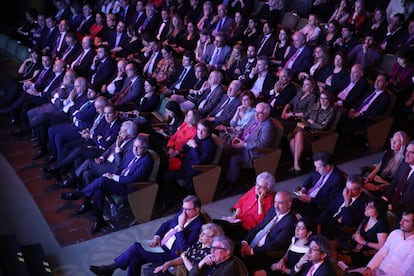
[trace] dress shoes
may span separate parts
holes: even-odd
[[[91,231],[93,232],[91,233],[95,233],[99,231],[100,231],[103,226],[106,225],[106,221],[102,218],[95,220],[92,225]],[[112,273],[110,274],[98,274],[101,275],[112,275]]]
[[[56,181],[56,186],[63,188],[72,187],[74,187],[76,183],[74,180],[69,178],[70,179],[67,179],[63,181]]]
[[[90,205],[92,205],[90,201],[88,200],[86,200],[80,207],[77,211],[77,215],[78,213],[79,215],[84,213],[91,209],[92,206]]]
[[[72,192],[63,193],[59,196],[63,199],[66,200],[76,200],[80,198],[83,194],[83,192],[79,190],[78,191]]]
[[[113,274],[116,268],[114,264],[110,264],[112,265],[100,266],[93,266],[93,265],[89,267],[89,270],[95,274],[96,275],[103,275],[108,276]]]
[[[41,158],[46,154],[46,150],[43,149],[39,149],[37,153],[33,158],[33,160],[37,160]]]

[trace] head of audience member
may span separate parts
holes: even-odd
[[[63,60],[59,59],[57,60],[56,60],[53,66],[53,72],[56,74],[63,74],[61,73],[65,72],[66,66],[66,62]]]
[[[324,45],[319,45],[315,47],[313,54],[315,63],[318,63],[318,61],[320,65],[318,66],[323,66],[328,64],[330,61],[330,56],[329,49]]]
[[[191,8],[195,9],[195,7],[196,9],[199,3],[199,1],[197,0],[190,0],[189,3],[191,4],[189,4]]]
[[[414,19],[413,19],[409,21],[407,31],[408,29],[408,33],[409,35],[413,35],[414,33]]]
[[[217,12],[218,16],[220,19],[224,18],[227,14],[227,8],[225,4],[219,4],[217,8]]]
[[[329,260],[332,254],[332,248],[329,239],[324,236],[316,235],[315,235],[310,238],[310,241],[309,250],[307,254],[309,261],[310,261],[314,264],[316,264],[325,260]]]
[[[203,249],[204,248],[208,248],[210,247],[213,240],[216,236],[224,235],[224,233],[222,229],[219,225],[212,223],[207,223],[202,225],[201,230],[199,237],[199,241],[201,244]]]
[[[77,95],[81,95],[87,92],[87,90],[88,82],[86,78],[82,77],[77,77],[74,83],[74,90]]]
[[[376,42],[373,33],[369,32],[367,32],[364,37],[363,48],[372,49],[376,46]]]
[[[96,35],[93,39],[93,45],[96,49],[103,45],[103,37],[99,36],[101,35]]]
[[[309,14],[308,17],[308,25],[314,28],[315,28],[319,25],[319,21],[316,15],[314,14]]]
[[[98,11],[97,13],[96,11],[95,18],[95,24],[99,26],[106,25],[106,15],[102,12]]]
[[[196,126],[201,119],[202,117],[201,113],[197,110],[199,109],[192,109],[194,110],[189,110],[186,115],[184,121],[188,124],[192,126]]]
[[[136,4],[135,8],[137,13],[145,12],[145,6],[143,1],[140,0],[136,2]]]
[[[319,173],[322,177],[323,176],[329,173],[334,167],[332,156],[329,152],[323,151],[319,152],[318,152],[313,155],[313,160],[315,168],[315,171]]]
[[[44,14],[39,14],[37,17],[37,24],[41,27],[43,27],[47,24],[45,22],[46,18]]]
[[[119,130],[118,134],[122,139],[127,140],[137,137],[138,133],[138,129],[137,124],[132,121],[128,120],[130,121],[124,121],[122,124],[120,129]]]
[[[71,13],[74,15],[78,15],[82,13],[82,6],[76,1],[71,1],[70,8]]]
[[[87,3],[83,5],[82,10],[82,14],[83,14],[85,18],[89,18],[89,15],[90,17],[93,11],[90,4]]]
[[[223,80],[223,76],[221,72],[219,71],[212,71],[209,76],[208,79],[209,86],[212,87],[216,86],[221,84]]]
[[[410,50],[404,47],[401,47],[397,52],[397,61],[398,65],[404,68],[408,67],[412,65],[412,50]],[[414,29],[414,24],[413,25],[413,31]],[[414,23],[414,21],[412,22]]]
[[[195,71],[195,76],[197,80],[200,80],[207,79],[208,71],[208,70],[205,64],[203,63],[199,63],[194,66]]]
[[[392,151],[400,157],[399,159],[402,160],[404,157],[405,150],[407,145],[409,141],[409,138],[407,133],[403,131],[398,131],[396,132],[395,132],[390,140],[390,147]],[[400,164],[400,162],[397,163]]]
[[[253,17],[251,17],[251,19],[250,17],[248,21],[248,25],[247,27],[249,31],[250,32],[254,30],[255,31],[257,31],[259,26],[259,22],[257,18]]]
[[[211,1],[205,1],[203,5],[203,13],[204,17],[209,17],[213,12],[213,5]]]
[[[121,7],[124,8],[128,6],[130,2],[129,0],[120,0],[118,1]]]
[[[218,32],[215,37],[214,42],[214,43],[217,48],[221,48],[221,47],[225,46],[226,42],[226,37],[224,33],[220,32]]]
[[[171,46],[169,45],[164,45],[163,47],[162,45],[161,51],[162,57],[165,59],[169,59],[173,58],[173,50]]]
[[[197,125],[197,137],[199,140],[203,140],[211,136],[213,128],[213,125],[208,121],[203,119],[199,121]]]
[[[254,94],[250,91],[246,90],[240,94],[241,105],[243,106],[245,110],[249,110],[250,108],[255,107],[256,103],[256,99]]]
[[[129,79],[133,79],[139,75],[140,71],[140,65],[134,62],[131,62],[126,65],[125,70],[126,74]]]
[[[279,191],[275,194],[274,203],[274,208],[276,212],[277,215],[281,215],[286,214],[289,212],[290,212],[292,205],[292,198],[291,194],[287,191]]]
[[[244,20],[243,15],[242,16],[241,12],[237,12],[239,11],[235,12],[234,17],[234,21],[236,26],[241,26],[243,24]]]
[[[378,23],[380,23],[386,20],[386,16],[384,10],[380,8],[376,8],[373,13],[372,18],[372,20],[373,24]]]
[[[104,45],[100,45],[99,47],[98,45],[97,52],[97,56],[98,60],[102,61],[106,58],[108,57],[110,52],[108,47]]]
[[[115,28],[117,21],[116,15],[112,13],[110,13],[106,15],[106,23],[108,28],[112,30],[113,29]]]
[[[76,78],[76,72],[74,70],[70,69],[69,69],[65,71],[64,77],[62,83],[63,86],[67,87],[74,83],[74,82]]]
[[[319,103],[322,109],[325,109],[333,105],[335,97],[334,96],[329,90],[322,90],[324,91],[320,92],[319,99]]]
[[[135,139],[133,145],[133,153],[135,157],[140,157],[144,155],[148,152],[150,144],[148,137],[145,135],[138,135]]]
[[[167,22],[168,21],[170,17],[169,10],[168,8],[162,8],[161,11],[161,19],[163,22]]]
[[[263,25],[262,30],[264,35],[269,35],[273,32],[273,28],[270,23],[271,22],[267,22],[267,21],[263,23]]]
[[[135,38],[133,39],[137,39],[137,34],[135,26],[131,24],[132,25],[128,25],[126,29],[126,32],[129,38],[130,39]]]
[[[335,68],[339,69],[340,68],[346,68],[346,59],[345,55],[341,52],[336,52],[334,56],[334,64]]]
[[[157,82],[155,78],[147,78],[144,83],[144,86],[145,94],[151,94],[156,93],[158,89]]]
[[[354,3],[354,14],[359,14],[363,13],[364,9],[363,0],[356,0]]]
[[[99,93],[93,89],[92,88],[88,88],[86,92],[86,93],[88,100],[92,100],[96,99],[99,95]]]
[[[195,35],[196,33],[196,25],[193,23],[195,22],[189,21],[186,26],[187,34]]]
[[[56,22],[54,18],[51,16],[47,16],[45,20],[46,26],[49,29],[51,29],[55,27],[56,26]]]
[[[107,98],[103,96],[100,96],[95,99],[94,104],[95,109],[98,114],[103,115],[104,113],[104,109],[109,103],[108,98]],[[76,87],[76,80],[75,82],[75,89]]]
[[[256,105],[255,110],[256,110],[255,115],[255,119],[257,123],[261,123],[268,119],[270,117],[271,109],[270,105],[268,103],[260,102]]]
[[[374,84],[374,89],[377,91],[385,91],[388,86],[389,82],[389,76],[384,73],[379,73],[376,78]]]
[[[167,102],[165,106],[166,114],[168,118],[184,118],[184,115],[182,110],[181,109],[179,104],[175,101],[171,100],[172,101]]]
[[[185,51],[182,60],[182,66],[185,67],[189,67],[193,65],[195,59],[195,55],[194,53],[190,51]]]
[[[341,31],[341,35],[342,39],[346,42],[350,40],[353,36],[355,32],[355,26],[352,24],[348,24],[350,23],[343,25]]]
[[[116,120],[118,115],[116,109],[115,111],[115,106],[111,105],[106,105],[104,109],[104,114],[106,122],[110,124]]]
[[[327,33],[334,34],[335,34],[339,33],[340,27],[340,25],[338,21],[337,20],[333,20],[328,23]]]
[[[116,27],[117,34],[118,33],[124,33],[126,30],[126,26],[125,22],[121,21],[119,21]]]
[[[186,212],[185,213],[188,219],[192,219],[200,215],[201,207],[201,203],[200,199],[197,196],[193,195],[188,195],[183,199],[182,208],[182,212]]]
[[[294,33],[292,37],[293,42],[293,46],[297,49],[299,49],[305,46],[306,44],[306,35],[301,32],[298,31]]]
[[[384,199],[380,198],[376,198],[371,200],[366,204],[365,209],[364,215],[367,217],[377,219],[381,219],[385,220],[386,219],[386,215],[388,208],[388,204]]]
[[[258,57],[256,65],[256,71],[259,75],[264,74],[269,71],[270,62],[268,58],[266,57]]]
[[[74,46],[77,42],[77,40],[75,34],[71,32],[70,32],[68,33],[67,33],[65,37],[65,41],[68,46],[69,47]]]
[[[183,23],[181,16],[178,14],[173,14],[175,15],[171,16],[171,23],[172,27],[176,30],[182,30],[184,26]]]
[[[234,244],[232,240],[227,237],[223,235],[220,236],[216,236],[213,240],[211,247],[212,261],[217,265],[224,262],[233,256]]]
[[[63,33],[68,31],[69,29],[69,25],[67,20],[62,19],[59,23],[58,27],[59,31],[59,32]]]
[[[154,16],[156,11],[155,7],[153,3],[147,3],[145,7],[145,9],[147,17],[150,17]]]
[[[259,196],[263,197],[268,194],[272,192],[274,187],[276,183],[274,176],[268,172],[263,172],[258,175],[257,174],[255,185],[255,192],[257,196]]]
[[[346,185],[344,189],[348,191],[351,198],[356,198],[360,196],[363,191],[364,182],[363,178],[359,175],[358,175],[352,174],[354,175],[349,175],[347,178]]]
[[[252,45],[247,46],[246,55],[248,59],[252,59],[256,58],[257,54],[257,50],[256,46]]]
[[[388,32],[390,32],[391,33],[396,31],[397,29],[402,28],[403,24],[405,20],[405,18],[404,14],[400,13],[396,13],[398,14],[394,14],[391,18],[388,27]]]
[[[161,51],[160,50],[160,45],[159,40],[158,40],[155,38],[151,38],[149,41],[149,46],[151,50],[153,53]]]
[[[290,82],[292,77],[291,74],[290,70],[285,68],[283,68],[279,71],[278,76],[279,74],[279,79],[275,84],[274,89],[275,91],[278,90],[279,85],[280,86],[284,87],[283,86]]]
[[[126,75],[126,67],[128,63],[129,62],[125,59],[119,59],[117,63],[117,76],[120,77]]]
[[[42,64],[44,68],[50,68],[53,64],[53,60],[51,56],[50,55],[50,54],[44,52],[43,54],[42,52],[42,56],[41,58]]]
[[[316,81],[311,77],[307,77],[303,80],[302,89],[303,94],[311,94],[315,92],[316,86]]]
[[[64,0],[55,0],[54,3],[55,7],[59,10],[63,9],[67,6],[66,5]]]
[[[242,92],[244,87],[242,82],[238,80],[233,80],[230,84],[227,90],[227,96],[231,98],[236,97]]]
[[[235,60],[239,60],[242,56],[243,48],[243,46],[239,44],[237,44],[232,47],[232,51],[229,59]]]
[[[401,230],[404,234],[405,239],[414,234],[414,210],[412,209],[407,209],[403,212],[402,217],[400,223],[400,228]]]
[[[350,82],[355,83],[359,81],[362,77],[364,73],[363,68],[361,64],[354,64],[351,69],[350,74]]]
[[[292,34],[291,36],[291,31],[290,29],[286,27],[281,27],[283,28],[280,28],[278,36],[279,40],[284,42],[286,43],[290,43],[291,38]]]
[[[414,164],[414,140],[411,140],[408,144],[406,148],[405,157],[405,162],[411,166],[413,166]]]
[[[314,233],[316,233],[316,227],[315,223],[313,219],[309,217],[303,217],[298,220],[298,221],[295,228],[295,240],[306,240],[305,244],[309,244],[309,240],[310,236]]]
[[[200,31],[199,36],[199,42],[203,44],[207,44],[210,43],[211,40],[210,33],[207,29],[204,29]]]

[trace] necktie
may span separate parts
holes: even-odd
[[[230,97],[226,97],[228,98],[222,103],[224,104],[221,104],[218,110],[218,112],[216,112],[215,117],[217,117],[221,116],[221,115],[226,107],[226,105],[230,102],[231,98]]]
[[[35,83],[37,84],[41,83],[48,69],[44,68],[39,75],[39,76]]]
[[[169,230],[165,235],[161,241],[161,246],[163,246],[167,243],[169,239],[177,233],[177,230],[174,228],[173,228]]]
[[[315,271],[316,267],[313,265],[312,265],[306,275],[307,276],[312,276],[314,271]]]
[[[243,140],[246,140],[249,136],[255,129],[258,125],[258,124],[256,121],[251,127],[244,132],[243,133],[243,137],[242,135]]]
[[[133,83],[131,80],[130,82],[124,90],[120,93],[118,97],[115,101],[114,104],[115,106],[119,105],[122,100],[127,94],[131,88]]]
[[[261,246],[264,244],[265,238],[275,225],[278,219],[278,215],[276,215],[262,230],[258,232],[252,241],[250,245],[253,248],[257,246]]]
[[[54,78],[50,81],[48,85],[44,88],[43,93],[49,92],[48,91],[58,77],[60,75],[56,74],[55,74]]]
[[[285,65],[285,68],[291,69],[293,65],[293,64],[298,56],[299,56],[300,52],[298,48],[295,53],[291,57]]]
[[[257,52],[258,53],[257,55],[259,56],[262,49],[268,37],[266,36],[265,35],[261,41],[259,48]]]
[[[185,76],[188,70],[186,69],[188,68],[184,68],[184,69],[180,75],[178,79],[174,85],[173,87],[177,89],[180,89],[180,87]]]
[[[145,29],[151,18],[152,17],[147,17],[143,23],[140,28],[140,30]]]
[[[220,48],[216,47],[216,48],[210,62],[210,65],[216,65],[218,62],[220,50]]]
[[[63,54],[61,59],[64,60],[65,60],[74,47],[75,46],[71,46],[67,48]]]
[[[121,176],[128,176],[128,175],[132,169],[135,163],[138,159],[135,155],[134,157],[129,163],[127,167],[123,170],[122,169]]]
[[[398,203],[402,196],[408,181],[409,176],[412,168],[408,167],[404,175],[404,176],[398,184],[395,189],[392,197],[391,200],[392,205],[398,205]]]
[[[63,41],[63,39],[65,35],[64,33],[61,33],[58,39],[56,51],[59,52],[61,49]]]
[[[313,186],[309,189],[308,194],[311,197],[315,197],[324,183],[325,179],[327,175],[325,174],[326,175],[321,176],[317,182],[316,182],[314,186]]]
[[[360,112],[361,111],[364,109],[365,106],[365,109],[367,109],[366,105],[368,105],[372,99],[373,99],[376,94],[375,92],[374,92],[370,94],[362,103],[357,109],[356,111]]]
[[[90,130],[90,134],[92,138],[94,133],[94,132],[100,122],[104,116],[103,114],[99,114],[95,119],[93,124]]]
[[[147,63],[145,65],[143,71],[144,73],[151,74],[152,72],[153,65],[152,65],[154,62],[156,55],[155,51],[151,56]]]
[[[85,49],[78,57],[74,63],[73,63],[74,65],[72,67],[76,65],[77,66],[79,66],[81,63],[87,52]]]

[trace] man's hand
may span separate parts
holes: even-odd
[[[363,271],[362,275],[365,276],[374,276],[375,274],[373,270],[370,270],[372,269],[368,267]]]
[[[151,248],[152,247],[160,246],[160,237],[158,236],[154,236],[152,240],[151,241],[150,240],[148,244]]]
[[[252,252],[252,248],[246,241],[242,241],[241,251],[241,255],[244,256],[250,256],[252,255],[251,250]]]
[[[178,226],[182,228],[184,228],[184,226],[188,219],[186,212],[183,210],[181,214],[178,217]]]

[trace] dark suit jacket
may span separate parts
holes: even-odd
[[[124,13],[124,8],[121,8],[118,14],[117,13],[117,18],[127,24],[125,25],[127,26],[134,23],[135,17],[135,8],[133,5],[129,4],[127,7],[127,10],[125,16]]]
[[[65,60],[66,64],[71,65],[73,62],[79,55],[82,51],[82,47],[77,42],[72,48],[68,48],[62,53],[61,58],[61,59]]]
[[[276,78],[272,72],[268,71],[265,78],[263,82],[262,91],[259,97],[265,101],[267,101],[268,100],[270,96],[269,95],[270,90],[272,90],[276,81]],[[258,77],[258,74],[256,74],[251,80],[249,77],[248,81],[248,85],[247,86],[251,89],[253,86]]]
[[[207,101],[202,108],[199,108],[199,111],[203,114],[201,115],[205,116],[211,112],[221,99],[224,94],[224,90],[222,86],[218,85],[213,91],[206,91],[199,100],[196,105],[198,107],[200,103],[207,99]],[[211,94],[211,95],[208,99],[209,94]]]
[[[118,107],[123,106],[130,102],[134,102],[144,95],[144,83],[142,78],[138,76],[133,83],[128,92],[121,100],[117,105]],[[131,80],[127,79],[124,83],[122,87],[119,91],[119,93],[115,94],[112,102],[115,102],[117,97],[129,86],[131,85]]]
[[[187,72],[184,78],[181,83],[179,90],[184,89],[188,90],[189,89],[193,88],[193,86],[196,81],[194,70],[194,66],[191,66],[190,70]],[[180,70],[178,70],[176,75],[175,75],[171,81],[171,85],[170,85],[169,89],[175,89],[174,87],[184,69],[184,67],[181,67]]]
[[[268,103],[271,104],[272,109],[271,114],[272,117],[280,117],[284,107],[287,104],[293,99],[296,94],[296,89],[295,87],[292,83],[288,83],[281,91],[279,95],[277,96],[273,95],[269,97]]]
[[[277,41],[277,39],[275,35],[273,34],[270,35],[266,41],[261,49],[259,50],[261,42],[264,37],[264,34],[263,34],[259,36],[256,42],[257,49],[258,51],[257,56],[265,56],[269,57],[272,56],[275,45]]]
[[[51,50],[52,50],[59,34],[59,31],[57,27],[54,27],[52,31],[51,32],[49,28],[48,34],[47,32],[43,45],[43,48],[47,47]]]
[[[134,25],[136,29],[137,31],[138,29],[141,25],[142,25],[146,18],[147,17],[145,11],[144,11],[140,14],[136,13],[134,19]]]
[[[125,161],[128,155],[133,154],[132,150],[134,149],[132,147],[135,139],[133,138],[132,138],[127,141],[127,143],[120,148],[120,152],[116,153],[114,153],[114,158],[113,162],[117,167],[121,167],[122,165]],[[117,143],[113,143],[101,156],[105,158],[105,160],[110,156],[112,152],[115,152],[116,144]]]
[[[75,117],[79,122],[78,127],[80,129],[91,128],[95,118],[96,114],[96,110],[94,106],[94,102],[93,101],[89,101],[88,105],[83,106],[83,102],[84,103],[88,100],[86,96],[82,96],[75,99],[75,105],[69,109],[69,114],[75,114],[71,117]],[[80,110],[76,114],[73,113],[77,110]]]
[[[313,51],[309,46],[305,46],[301,53],[299,55],[295,60],[292,66],[291,70],[294,77],[297,77],[297,74],[301,72],[308,72],[308,71],[312,64],[313,60]],[[296,52],[296,48],[295,47],[291,47],[289,52],[285,59],[283,60],[282,65],[283,67],[295,53]]]
[[[107,148],[115,142],[121,125],[121,121],[118,119],[112,124],[112,128],[111,125],[104,119],[102,119],[98,125],[94,132],[93,141],[95,145],[105,150]],[[98,135],[104,137],[98,140]]]
[[[153,160],[150,153],[147,152],[137,160],[127,176],[120,175],[119,180],[119,184],[126,184],[135,182],[146,181],[150,175],[153,167]],[[128,155],[124,160],[121,167],[119,169],[118,173],[121,173],[123,169],[126,169],[131,161],[135,156],[133,153]]]
[[[160,36],[159,40],[162,42],[166,40],[169,32],[170,24],[170,20],[168,20],[167,19],[166,24],[161,33]],[[158,27],[156,28],[155,32],[156,36],[159,32],[159,30],[163,22],[162,19],[159,23]]]
[[[368,88],[368,84],[367,80],[363,77],[362,77],[349,92],[346,98],[343,102],[343,107],[349,109],[354,107],[359,103],[366,92]]]
[[[241,105],[241,102],[238,96],[235,97],[224,106],[222,108],[222,105],[226,102],[229,97],[227,95],[223,95],[222,99],[220,101],[216,106],[208,115],[210,117],[215,117],[214,124],[216,125],[223,124],[228,125],[231,119],[236,111],[237,107]],[[219,116],[217,116],[217,113],[221,111],[222,110],[223,110]]]
[[[89,78],[90,72],[90,67],[93,61],[95,54],[95,53],[94,49],[90,49],[85,56],[84,56],[79,65],[77,64],[73,66],[73,68],[78,75],[83,76]],[[83,52],[81,51],[78,56],[82,54]],[[78,57],[74,58],[77,59]]]
[[[321,276],[336,275],[335,269],[331,265],[329,260],[324,260],[323,262],[314,273],[313,276]],[[306,276],[312,265],[313,265],[312,262],[307,262],[309,263],[304,264],[301,270],[297,273],[296,274],[293,268],[291,271],[291,276],[295,275]]]
[[[116,71],[116,64],[114,60],[110,57],[107,57],[104,62],[101,62],[93,73],[95,73],[94,81],[93,81],[92,85],[96,91],[100,91],[103,84],[110,80],[113,75]]]
[[[159,22],[160,20],[158,16],[155,15],[151,17],[145,27],[144,25],[143,27],[143,23],[138,30],[140,34],[142,34],[146,32],[148,32],[153,35],[155,36],[156,35],[155,30],[156,32],[158,25],[159,27]]]
[[[391,99],[389,94],[385,91],[384,91],[371,103],[366,111],[361,114],[361,115],[365,117],[381,115],[384,114],[384,113],[389,105]],[[361,99],[361,102],[358,104],[361,105],[366,98],[369,97],[370,93],[367,97]],[[356,108],[360,106],[355,106]]]
[[[95,22],[95,16],[93,15],[88,18],[88,19],[80,28],[77,32],[82,35],[86,35],[89,34],[89,31],[91,27]],[[81,22],[83,21],[84,17],[83,18]]]
[[[117,33],[116,29],[115,31],[114,29],[110,34],[108,44],[108,46],[110,49],[115,48]],[[125,31],[122,34],[121,32],[121,37],[118,46],[124,48],[126,44],[128,41],[128,36]]]
[[[406,176],[407,172],[409,172],[410,167],[407,162],[403,162],[400,166],[396,176],[392,179],[391,183],[386,190],[384,195],[387,197],[392,204],[392,211],[398,215],[401,215],[403,210],[407,208],[414,208],[414,172],[408,179],[404,190],[398,202],[391,202],[394,195],[396,187],[403,181]]]
[[[53,77],[51,81],[46,84],[44,88],[41,92],[41,95],[42,97],[51,98],[52,95],[50,94],[58,87],[59,87],[63,80],[64,74],[65,73],[61,73],[57,78],[53,79],[55,76]]]
[[[325,208],[330,201],[335,198],[342,195],[342,192],[345,186],[346,180],[341,170],[340,170],[335,166],[329,178],[325,182],[324,186],[320,189],[316,196],[317,197],[312,198],[310,203],[313,207],[310,208]],[[317,182],[321,176],[318,172],[313,172],[311,176],[308,177],[302,187],[306,188],[308,192]]]
[[[199,216],[190,223],[181,231],[176,233],[175,236],[176,239],[171,248],[171,252],[174,256],[178,256],[181,252],[185,250],[191,245],[195,243],[198,239],[200,232],[202,223],[204,223],[200,214]],[[171,219],[162,224],[155,234],[163,238],[168,231],[178,225],[178,217],[182,211],[181,211]]]
[[[215,64],[217,68],[221,68],[227,61],[229,57],[231,52],[231,48],[227,45],[224,45],[220,50],[218,57],[219,58],[216,58],[217,63]],[[211,60],[212,59],[216,48],[214,44],[208,44],[205,53],[201,58],[201,59],[204,63],[209,64]]]
[[[254,254],[257,255],[264,255],[267,251],[284,250],[288,248],[290,241],[290,239],[294,233],[294,229],[296,221],[295,215],[291,211],[282,218],[283,219],[278,220],[274,227],[271,230],[266,237],[264,245],[261,247],[257,247],[253,248]],[[262,222],[256,226],[256,227],[249,231],[244,240],[250,244],[259,231],[263,229],[275,216],[276,212],[274,208],[270,208]]]
[[[52,69],[52,67],[51,67],[49,68],[48,68],[45,74],[41,78],[41,74],[44,69],[43,67],[37,76],[35,77],[37,78],[32,79],[32,81],[35,85],[36,92],[37,91],[43,91],[43,90],[49,83],[53,79],[55,75]]]
[[[138,111],[143,112],[151,112],[156,110],[159,104],[160,98],[155,92],[151,97],[147,98],[148,97],[142,97],[138,99],[135,107]]]

